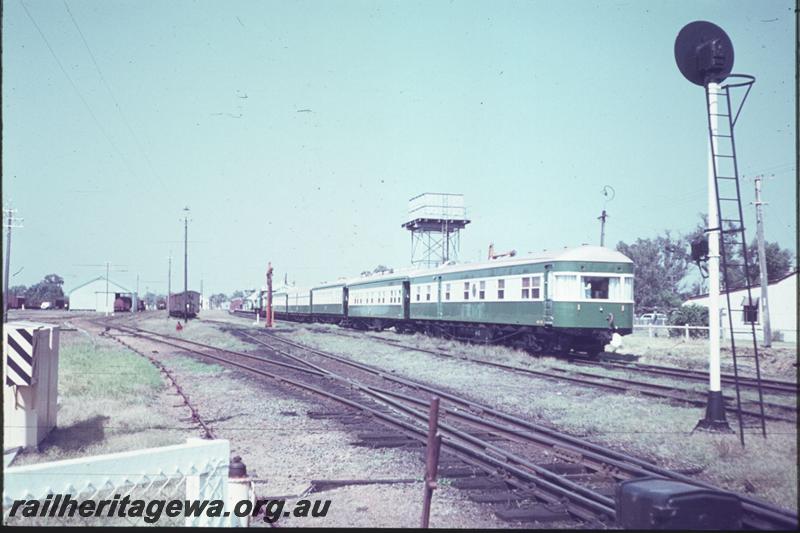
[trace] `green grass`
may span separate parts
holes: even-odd
[[[167,407],[176,403],[158,370],[146,359],[111,340],[87,336],[77,332],[61,332],[59,351],[59,400],[57,426],[39,446],[39,452],[26,452],[18,457],[14,464],[23,464],[64,459],[180,443],[190,436],[196,435],[194,428],[176,420],[185,414]]]
[[[207,363],[192,357],[182,356],[175,356],[170,358],[169,365],[170,369],[182,372],[196,374],[215,374],[224,371],[224,368],[220,365],[212,363]]]

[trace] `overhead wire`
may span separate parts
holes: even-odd
[[[66,0],[62,0],[63,4],[85,47],[96,69],[101,80],[121,117],[123,122],[131,135],[144,158],[151,173],[160,184],[165,193],[167,192],[166,186],[161,178],[156,172],[149,157],[143,147],[138,137],[130,125],[119,103],[105,77],[83,33]]]
[[[81,92],[72,78],[67,72],[41,28],[23,1],[19,0],[20,4],[30,20],[45,43],[48,49],[58,65],[61,71],[67,79],[83,104],[93,121],[100,131],[103,136],[123,162],[133,176],[136,177],[136,173],[132,170],[131,165],[105,130],[89,104]]]

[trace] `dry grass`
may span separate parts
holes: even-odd
[[[205,323],[201,320],[189,320],[187,324],[182,323],[183,329],[176,332],[177,318],[166,318],[162,313],[157,316],[150,316],[144,315],[132,322],[136,326],[149,331],[180,337],[197,342],[209,344],[216,347],[239,351],[252,349],[252,345],[243,342],[231,334],[221,331],[218,326],[210,323]]]
[[[769,423],[769,439],[753,435],[747,436],[747,447],[741,450],[737,436],[691,432],[702,415],[702,408],[676,406],[662,400],[629,394],[616,394],[550,380],[512,374],[506,371],[473,365],[456,359],[447,359],[378,342],[365,335],[350,338],[325,334],[326,327],[315,325],[309,327],[293,324],[292,339],[391,371],[397,374],[450,389],[505,411],[531,418],[568,432],[650,459],[667,468],[700,470],[699,478],[740,493],[751,493],[792,509],[797,508],[797,464],[796,427],[787,423]],[[401,340],[406,344],[428,349],[442,349],[464,355],[543,370],[550,368],[570,368],[568,363],[551,358],[534,358],[522,352],[502,347],[473,346],[420,336],[400,336],[383,332],[384,337]]]
[[[687,340],[683,337],[649,337],[637,334],[623,337],[623,346],[617,351],[639,355],[641,363],[667,365],[702,370],[706,370],[708,365],[708,341],[703,339],[691,339]],[[759,348],[760,366],[764,376],[785,380],[796,380],[798,370],[794,365],[798,360],[797,344],[775,342],[771,348]],[[721,344],[721,356],[723,371],[733,372],[730,339],[722,339]],[[737,354],[752,355],[752,344],[745,341],[737,341]],[[751,365],[750,360],[745,360],[742,364],[747,371]]]
[[[14,464],[23,464],[64,459],[82,456],[117,452],[184,442],[187,437],[196,435],[196,431],[182,423],[176,423],[179,412],[171,412],[165,407],[175,402],[158,371],[145,359],[110,340],[102,338],[90,338],[79,332],[62,332],[59,350],[59,405],[57,426],[41,444],[39,453],[27,452],[18,457]]]

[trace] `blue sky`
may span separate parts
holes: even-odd
[[[410,260],[410,237],[402,228],[408,199],[424,191],[464,193],[471,223],[462,236],[461,259],[483,259],[489,244],[522,252],[598,242],[604,185],[613,186],[617,196],[608,205],[607,244],[693,229],[706,205],[706,123],[703,90],[682,78],[673,61],[674,38],[683,25],[697,19],[711,20],[729,32],[736,50],[735,70],[758,78],[737,126],[737,147],[742,175],[775,175],[764,184],[766,238],[795,251],[796,186],[795,27],[792,1],[600,1],[303,1],[8,0],[3,2],[3,204],[17,207],[26,227],[15,231],[12,246],[12,284],[32,284],[53,271],[65,277],[66,290],[102,273],[105,260],[124,267],[111,277],[132,288],[139,273],[141,289],[166,291],[167,256],[173,251],[173,284],[182,284],[182,207],[191,207],[189,283],[192,288],[226,292],[263,283],[266,261],[303,286],[379,265],[405,266]],[[745,204],[750,239],[755,235],[753,207]],[[745,202],[753,201],[753,183],[742,181]]]

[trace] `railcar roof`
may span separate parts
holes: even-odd
[[[375,274],[368,276],[360,276],[317,285],[312,288],[316,289],[345,285],[350,286],[379,282],[383,282],[442,273],[448,273],[544,262],[563,261],[573,261],[619,263],[634,263],[631,259],[618,251],[605,247],[590,245],[585,245],[578,247],[539,252],[511,258],[507,258],[471,263],[447,264],[432,268],[424,268],[408,267],[394,270],[390,273]],[[296,293],[308,293],[308,288],[289,287],[279,292]]]

